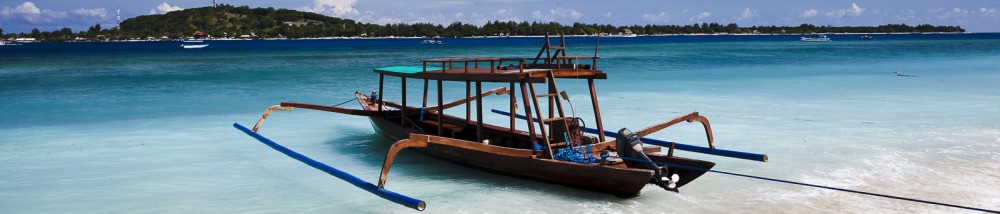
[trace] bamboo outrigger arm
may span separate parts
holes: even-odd
[[[377,111],[373,111],[353,109],[344,108],[333,106],[329,106],[314,104],[303,103],[289,102],[283,102],[279,105],[275,105],[267,108],[252,129],[252,131],[257,132],[264,121],[271,113],[277,110],[291,111],[295,108],[300,108],[309,109],[332,112],[352,115],[365,116],[375,116],[383,113]]]
[[[385,183],[387,179],[388,173],[391,166],[394,161],[394,159],[398,152],[406,148],[422,148],[427,146],[427,140],[423,140],[403,139],[392,144],[385,158],[377,185],[380,188],[384,188]]]
[[[682,116],[657,124],[650,126],[635,132],[636,136],[643,137],[659,131],[676,124],[685,121],[691,123],[697,121],[701,123],[704,127],[706,134],[708,143],[710,149],[714,149],[714,139],[710,124],[707,118],[701,115],[697,112],[693,112],[686,115]]]
[[[278,105],[274,105],[269,107],[264,111],[264,112],[261,117],[256,123],[253,127],[252,130],[253,132],[257,132],[264,121],[269,115],[271,113],[274,111],[279,110],[289,111],[293,110],[293,107],[289,107]]]
[[[508,156],[530,157],[535,153],[530,150],[524,150],[506,149],[501,147],[469,141],[437,136],[411,133],[409,138],[398,141],[393,144],[386,155],[385,161],[382,168],[377,186],[381,188],[385,185],[390,168],[393,163],[397,153],[407,148],[423,148],[429,145],[457,148],[461,148],[486,152],[487,153]]]

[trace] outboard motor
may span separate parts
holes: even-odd
[[[679,179],[678,175],[674,174],[669,177],[667,177],[668,170],[666,166],[661,167],[648,162],[654,162],[649,157],[644,154],[643,149],[643,145],[638,136],[626,128],[622,128],[618,133],[616,140],[616,151],[619,157],[624,157],[649,161],[647,162],[643,162],[624,160],[625,164],[630,168],[648,169],[656,172],[651,182],[667,190],[677,192],[676,183]]]

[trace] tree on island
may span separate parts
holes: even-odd
[[[30,36],[42,40],[64,40],[81,37],[91,40],[110,39],[141,39],[166,37],[172,39],[192,37],[195,32],[203,32],[213,37],[250,38],[280,38],[353,37],[386,37],[390,36],[421,37],[432,37],[436,36],[453,37],[528,35],[563,34],[592,35],[601,33],[614,34],[625,32],[644,35],[687,34],[787,34],[831,33],[891,33],[914,32],[966,32],[960,26],[936,26],[925,24],[914,26],[903,24],[891,24],[876,26],[818,26],[810,24],[802,24],[798,26],[757,26],[743,27],[731,22],[725,25],[718,23],[695,23],[688,25],[645,25],[615,26],[607,24],[589,24],[576,22],[571,25],[563,25],[557,22],[497,21],[489,21],[481,26],[456,21],[446,26],[428,23],[393,23],[383,25],[357,22],[353,20],[337,18],[314,13],[285,9],[240,7],[222,4],[215,7],[192,8],[160,14],[138,16],[122,21],[119,27],[111,29],[104,29],[98,24],[79,34],[66,33],[67,28],[53,32],[43,32],[33,29]],[[22,33],[22,37],[29,36]]]

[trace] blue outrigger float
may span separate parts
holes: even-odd
[[[337,106],[286,102],[268,108],[252,129],[236,124],[236,128],[280,152],[386,199],[419,210],[427,207],[423,201],[385,190],[388,173],[397,153],[408,148],[468,166],[511,175],[627,197],[634,197],[649,183],[670,191],[675,191],[709,171],[716,165],[712,162],[675,156],[675,150],[679,150],[765,162],[767,155],[717,149],[708,119],[696,112],[688,114],[632,132],[624,128],[614,133],[603,128],[594,79],[607,79],[607,74],[597,68],[598,58],[596,45],[594,56],[566,56],[565,38],[560,38],[560,45],[552,45],[547,35],[544,45],[534,58],[468,57],[425,59],[419,66],[399,66],[375,68],[374,72],[379,75],[379,88],[371,95],[354,92],[361,109],[342,108]],[[369,183],[281,146],[257,133],[263,121],[272,111],[302,108],[368,117],[376,131],[395,140],[386,155],[380,176],[376,184]],[[597,128],[583,126],[585,119],[564,114],[562,102],[569,99],[565,91],[559,91],[555,81],[562,78],[587,79],[594,116],[591,121]],[[699,122],[705,128],[708,146],[697,146],[646,138],[644,137],[682,122]],[[508,95],[509,107],[507,111],[493,109],[492,112],[510,117],[507,126],[483,123],[482,98],[492,95]],[[447,103],[443,102],[442,86],[444,81],[466,82],[466,97]],[[402,84],[400,102],[384,100],[383,85],[387,76],[399,78]],[[406,83],[408,79],[422,80],[424,84],[422,102],[416,105],[408,103]],[[428,106],[428,85],[433,81],[436,85],[437,106]],[[446,109],[465,105],[464,117],[445,114]],[[482,92],[484,83],[505,83],[509,86]],[[536,84],[545,84],[545,93],[537,93]],[[526,129],[517,129],[518,118],[523,119]],[[518,106],[522,106],[524,115],[518,114]],[[539,98],[547,101],[547,105],[540,105]],[[544,107],[548,109],[546,116],[542,116]],[[521,99],[515,92],[516,85]]]

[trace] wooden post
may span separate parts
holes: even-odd
[[[600,37],[598,34],[597,40],[595,46],[594,57],[592,58],[593,60],[591,68],[591,70],[597,70],[597,66],[598,52],[600,41]]]
[[[510,128],[511,139],[513,140],[515,133],[514,135],[515,127],[515,121],[516,119],[514,115],[516,114],[516,101],[515,97],[514,92],[516,89],[513,82],[510,82],[509,85],[510,90],[509,93],[509,103],[510,107],[509,109],[512,113],[510,116],[510,123],[509,130]]]
[[[554,104],[555,100],[553,100],[554,96],[547,96],[548,106],[548,118],[550,119],[555,117],[554,110]],[[554,82],[547,79],[548,85],[547,83],[548,90],[548,94],[554,94],[556,93],[554,88],[553,87]],[[549,133],[553,133],[551,131],[552,126],[549,126]]]
[[[401,96],[402,108],[400,108],[401,112],[401,117],[400,121],[401,123],[401,127],[405,128],[405,122],[407,118],[406,110],[407,108],[407,101],[406,97],[407,97],[406,93],[407,89],[406,85],[406,77],[402,77],[401,80]]]
[[[532,144],[532,150],[534,150],[534,145],[538,145],[537,139],[536,137],[533,119],[529,103],[528,93],[527,87],[525,83],[525,80],[521,80],[520,85],[522,96],[522,98],[526,116],[526,121],[528,126],[529,134],[529,138]]]
[[[562,65],[566,63],[566,57],[565,59],[566,53],[565,37],[564,34],[560,33],[560,44],[563,49],[561,49],[561,56],[563,57],[562,61]]]
[[[525,60],[524,59],[520,59],[519,62],[519,73],[523,73],[524,69]],[[513,86],[512,87],[513,89]]]
[[[381,113],[383,110],[383,87],[384,75],[382,74],[380,74],[379,82],[378,97],[378,111]],[[383,116],[385,115],[383,114],[382,114]]]
[[[546,33],[545,40],[546,40],[545,45],[546,57],[547,57],[545,61],[546,64],[550,64],[552,63],[551,58],[552,60],[552,56],[550,52],[550,48],[551,44],[549,39],[549,35],[547,34]]]
[[[540,128],[538,129],[543,137],[543,141],[548,152],[550,158],[553,158],[553,155],[551,145],[549,139],[550,136],[547,135],[546,128],[545,124],[543,119],[539,116],[538,124]],[[533,83],[529,83],[528,87],[530,91],[531,95],[531,101],[534,106],[535,114],[540,115],[540,109],[536,95],[536,91],[535,91]]]
[[[465,103],[466,109],[466,123],[467,125],[470,121],[471,113],[471,101],[467,98],[471,96],[470,82],[468,81],[466,81],[466,92],[467,92],[465,97],[466,97]],[[477,91],[477,95],[481,94],[481,92]]]
[[[554,95],[556,108],[558,113],[559,117],[565,117],[563,106],[561,105],[561,101],[558,94],[558,89],[555,82],[556,81],[554,73],[550,69],[549,75],[550,75],[548,79],[551,83],[550,88],[552,92]],[[552,112],[549,113],[552,114]]]
[[[424,79],[423,92],[423,96],[422,107],[425,108],[427,107],[428,91],[428,79]]]
[[[516,99],[514,93],[516,89],[514,83],[515,82],[510,82],[509,86],[510,88],[509,95],[508,93],[509,97],[510,112],[512,112],[512,115],[510,115],[510,129],[512,133],[515,129],[515,117],[513,112],[516,112]]]
[[[444,113],[443,102],[443,95],[442,84],[443,80],[437,80],[437,97],[438,107],[437,111],[438,117],[437,115],[438,125],[438,136],[444,136],[443,133],[443,117]]]
[[[604,130],[600,113],[599,105],[596,94],[596,89],[594,83],[594,78],[588,78],[588,83],[594,112],[598,130]],[[605,135],[603,131],[598,133],[601,142],[605,142]]]
[[[481,142],[483,141],[482,136],[483,122],[482,113],[483,115],[482,104],[482,97],[480,97],[476,99],[477,109],[477,142]],[[477,96],[482,94],[481,82],[476,81],[476,88]]]

